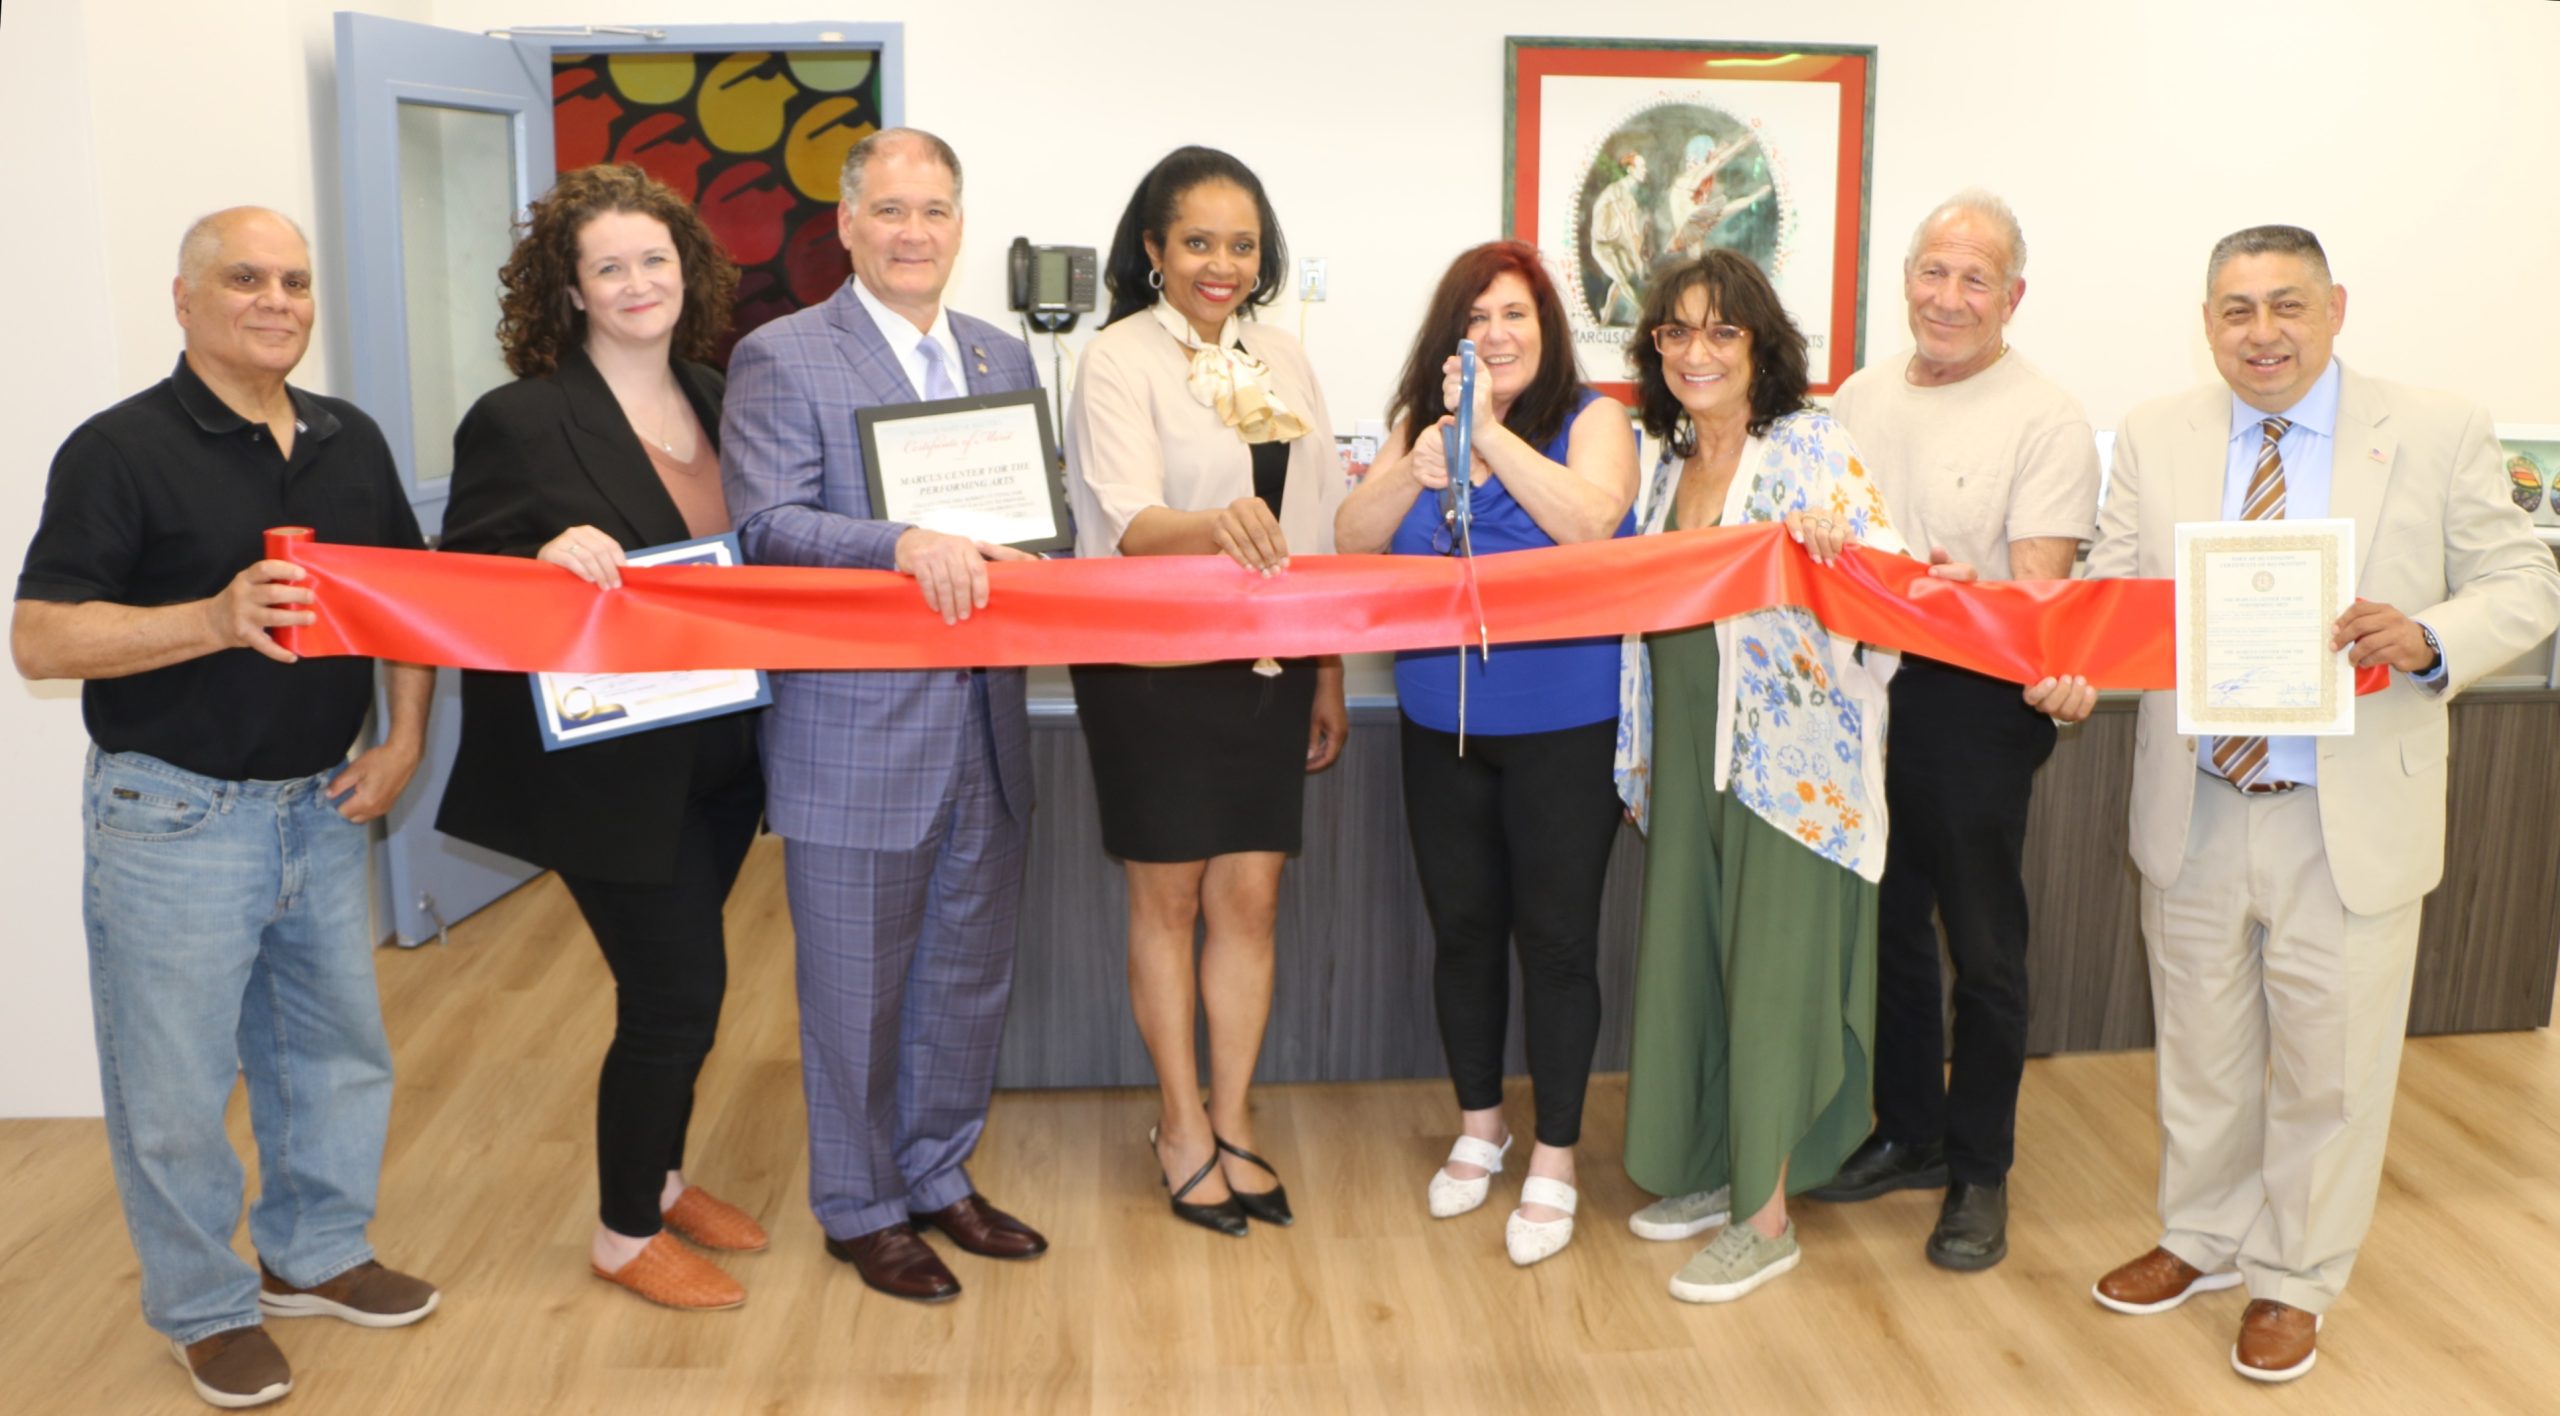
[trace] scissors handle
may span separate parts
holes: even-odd
[[[1460,395],[1452,426],[1444,431],[1444,448],[1449,476],[1448,486],[1443,489],[1441,499],[1444,516],[1463,522],[1471,520],[1471,452],[1475,386],[1478,373],[1478,353],[1474,340],[1461,340],[1458,347],[1460,367]]]

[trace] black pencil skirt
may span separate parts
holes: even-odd
[[[1193,861],[1243,851],[1297,852],[1301,843],[1305,767],[1316,681],[1314,660],[1294,659],[1277,678],[1255,674],[1250,661],[1238,660],[1170,668],[1084,664],[1071,668],[1077,710],[1093,767],[1105,850],[1122,860],[1157,863]]]

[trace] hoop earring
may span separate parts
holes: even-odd
[[[1257,273],[1248,287],[1248,294],[1258,291],[1260,283],[1259,273]]]
[[[1163,286],[1163,276],[1160,268],[1151,268],[1147,280],[1148,285],[1150,289],[1160,291]]]

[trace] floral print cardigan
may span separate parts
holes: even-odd
[[[1720,660],[1715,789],[1728,791],[1764,819],[1821,855],[1872,882],[1882,875],[1886,838],[1883,779],[1886,688],[1899,656],[1832,635],[1808,610],[1783,606],[1735,616],[1715,624]],[[1858,459],[1846,430],[1825,412],[1805,410],[1781,418],[1746,444],[1722,514],[1723,525],[1777,521],[1793,511],[1847,520],[1859,544],[1908,555],[1907,544],[1888,522],[1880,489]],[[1619,792],[1641,827],[1649,827],[1652,691],[1649,651],[1640,634],[1623,639],[1615,774]],[[1668,521],[1680,461],[1665,451],[1639,503],[1639,534],[1659,534]]]

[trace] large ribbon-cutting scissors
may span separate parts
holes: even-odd
[[[1472,556],[1472,430],[1478,362],[1477,347],[1473,340],[1459,341],[1460,388],[1452,425],[1443,432],[1448,478],[1440,494],[1444,526],[1452,550],[1461,562],[1470,605],[1475,615],[1481,661],[1489,664],[1490,640]],[[1467,683],[1464,643],[1457,645],[1458,697],[1458,751],[1464,755]]]

